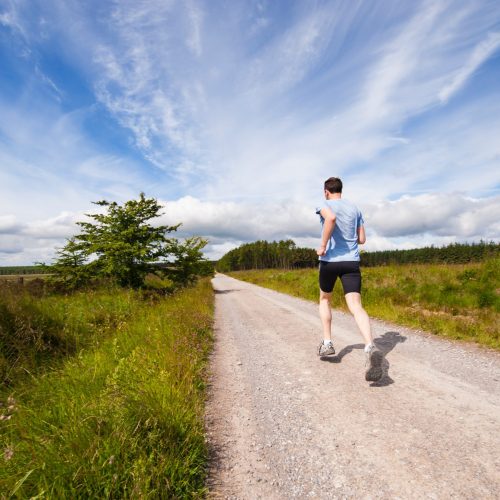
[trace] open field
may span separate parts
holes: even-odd
[[[114,288],[75,293],[70,295],[31,295],[22,287],[2,285],[0,289],[0,329],[2,348],[1,369],[3,384],[0,394],[0,436],[3,458],[0,462],[0,489],[2,497],[93,498],[198,497],[204,494],[205,468],[207,453],[203,429],[203,414],[206,360],[211,344],[213,294],[209,280],[204,280],[195,287],[166,297],[151,293]]]
[[[24,281],[28,281],[38,279],[43,279],[47,277],[47,276],[51,276],[51,274],[45,273],[43,274],[10,274],[0,275],[0,282],[3,281],[16,281],[20,279],[18,278],[23,278]]]
[[[495,258],[480,263],[456,265],[438,264],[415,264],[383,266],[363,269],[363,304],[371,316],[424,330],[436,334],[455,339],[472,341],[495,348],[500,350],[500,258]],[[316,269],[294,270],[290,271],[271,269],[254,271],[239,271],[228,274],[239,279],[313,301],[318,300],[318,273]],[[346,310],[340,283],[336,284],[332,303],[333,307]]]

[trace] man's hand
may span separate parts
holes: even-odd
[[[326,245],[321,245],[317,250],[317,254],[318,256],[322,256],[326,254]]]

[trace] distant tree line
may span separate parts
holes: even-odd
[[[223,272],[238,270],[259,269],[270,268],[291,269],[309,267],[314,267],[317,263],[317,256],[315,250],[308,248],[303,248],[297,247],[293,240],[285,240],[269,242],[260,240],[255,242],[241,245],[241,246],[226,253],[217,263],[216,267],[218,271]]]
[[[39,274],[43,274],[51,272],[43,266],[4,266],[0,268],[0,275],[20,275]]]
[[[500,243],[480,241],[479,243],[455,243],[442,247],[436,247],[432,246],[417,249],[401,250],[390,250],[371,252],[361,252],[361,265],[368,267],[395,264],[420,263],[442,263],[455,264],[482,261],[486,259],[499,256],[500,251]]]
[[[239,247],[228,252],[217,262],[216,267],[218,271],[223,272],[241,270],[270,268],[291,269],[310,267],[316,267],[318,263],[318,257],[314,249],[297,247],[292,240],[285,240],[269,242],[260,240],[255,242],[244,244]],[[500,254],[500,243],[479,241],[479,243],[456,243],[443,247],[437,247],[433,246],[408,250],[393,250],[370,252],[361,252],[361,265],[369,267],[393,264],[426,263],[462,263],[482,261],[489,258],[496,257]]]

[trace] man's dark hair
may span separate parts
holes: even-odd
[[[343,185],[341,180],[335,177],[331,177],[325,181],[324,185],[324,189],[328,191],[333,194],[334,193],[342,193],[342,189]]]

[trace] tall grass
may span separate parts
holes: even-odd
[[[40,359],[37,349],[33,348],[25,360],[34,372],[33,376],[10,377],[9,384],[2,391],[3,406],[0,427],[1,442],[4,455],[0,468],[0,490],[5,498],[29,498],[37,495],[42,498],[147,498],[200,497],[205,493],[204,474],[207,451],[203,431],[204,368],[211,343],[212,291],[209,281],[202,281],[195,287],[166,298],[145,297],[139,292],[115,289],[76,294],[66,297],[22,298],[11,312],[16,319],[24,309],[29,319],[18,320],[22,330],[39,332],[34,336],[44,345],[50,345],[56,333],[69,348],[47,350]],[[24,349],[29,352],[25,339]]]
[[[71,295],[45,294],[40,286],[33,293],[30,287],[14,284],[0,284],[0,380],[3,386],[18,382],[27,375],[32,376],[55,368],[59,362],[83,349],[98,347],[99,343],[115,332],[118,327],[128,321],[133,313],[143,308],[144,304],[137,293],[116,288],[92,290]]]
[[[456,339],[472,341],[495,348],[500,349],[499,315],[500,311],[500,257],[475,264],[452,265],[440,264],[413,264],[384,266],[362,269],[363,279],[362,301],[366,309],[371,316],[426,330],[432,333]],[[299,297],[314,301],[318,301],[318,270],[303,270],[283,271],[279,270],[245,271],[230,273],[234,277]],[[346,310],[341,284],[337,282],[332,299],[332,306]]]

